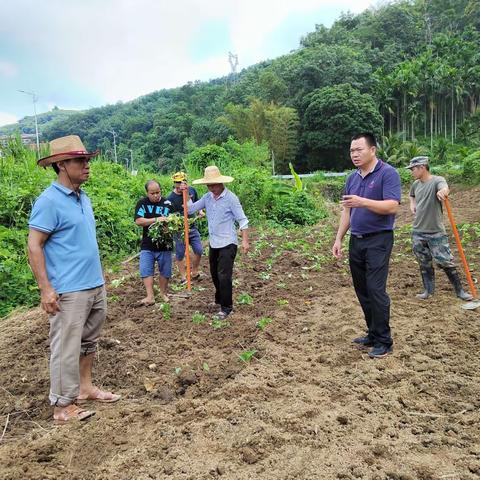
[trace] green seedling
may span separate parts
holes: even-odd
[[[217,318],[213,318],[211,324],[211,325],[213,328],[214,329],[218,329],[225,328],[230,326],[230,323],[226,320],[221,320]]]
[[[184,290],[186,287],[186,285],[180,284],[176,284],[172,283],[170,286],[172,290],[176,292]]]
[[[259,329],[263,331],[266,327],[269,324],[273,321],[272,318],[268,317],[262,317],[256,324],[256,325]]]
[[[286,299],[279,299],[277,302],[278,305],[280,306],[284,305],[288,305],[289,303],[290,302]]]
[[[257,352],[257,350],[253,349],[249,350],[246,350],[240,354],[239,355],[240,360],[245,363],[248,363],[254,356]]]
[[[121,298],[117,295],[111,295],[109,296],[108,297],[108,303],[114,303],[116,302]]]
[[[206,290],[206,288],[201,286],[194,286],[193,288],[192,286],[192,291],[196,291],[200,292]]]
[[[205,314],[201,314],[201,313],[197,311],[196,310],[192,316],[192,322],[195,324],[202,324],[204,321],[205,323],[206,318]]]
[[[286,287],[286,283],[282,282],[280,282],[276,284],[277,288],[285,289]]]
[[[238,296],[237,303],[240,305],[252,305],[253,303],[253,299],[250,295],[246,293],[243,293]]]
[[[262,272],[259,274],[259,278],[265,281],[269,280],[271,278],[271,274],[267,272]]]
[[[115,288],[117,288],[125,282],[126,278],[127,277],[123,276],[117,279],[112,280],[111,285]]]
[[[210,369],[208,364],[207,362],[203,362],[202,367],[205,372],[209,372]]]
[[[163,319],[166,320],[170,320],[171,318],[171,305],[168,303],[164,303],[160,304],[160,310],[162,314]]]
[[[176,376],[177,374],[177,376],[181,373],[182,369],[181,367],[175,367],[174,370]]]
[[[266,267],[268,268],[266,269],[271,269],[274,263],[274,258],[272,257],[273,258],[268,258],[265,263]]]

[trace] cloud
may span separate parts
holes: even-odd
[[[9,77],[14,77],[18,75],[19,71],[18,67],[14,64],[10,62],[0,60],[0,76]]]
[[[0,29],[0,38],[7,38],[18,47],[31,52],[33,44],[36,58],[41,59],[34,73],[39,79],[43,71],[50,79],[54,77],[57,91],[66,91],[73,82],[79,90],[91,92],[91,98],[110,103],[120,100],[126,101],[159,89],[175,87],[196,79],[205,80],[226,75],[231,71],[228,62],[228,50],[234,51],[239,57],[239,69],[272,57],[266,39],[293,14],[311,17],[311,28],[324,21],[318,13],[323,6],[331,8],[335,4],[339,9],[359,11],[367,7],[369,2],[365,0],[230,0],[183,0],[172,2],[153,0],[85,0],[50,0],[46,2],[35,2],[31,0],[12,0],[0,3],[0,18],[5,19]],[[45,102],[54,102],[50,80],[46,88],[32,87]],[[27,12],[20,22],[14,21],[20,12]],[[215,35],[209,29],[218,29],[221,35]],[[50,98],[45,98],[48,89]]]
[[[11,114],[3,112],[0,112],[0,126],[16,123],[18,120],[19,119],[15,116]]]

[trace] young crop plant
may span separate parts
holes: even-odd
[[[237,300],[237,304],[242,305],[253,305],[253,299],[250,295],[246,293],[243,293],[239,295]]]
[[[269,280],[271,278],[271,274],[265,271],[259,274],[259,278],[265,281]]]
[[[257,328],[258,328],[263,331],[273,320],[272,318],[268,317],[262,317],[256,324]]]
[[[170,320],[172,312],[171,311],[171,306],[170,304],[165,302],[165,303],[160,304],[160,310],[162,314],[163,319],[166,320]]]
[[[186,287],[186,285],[184,284],[179,284],[171,283],[170,286],[172,290],[176,292],[184,290]]]
[[[154,242],[161,243],[173,243],[173,235],[180,235],[183,239],[184,233],[184,217],[177,213],[167,216],[165,221],[153,223],[148,229],[148,235]],[[194,222],[195,218],[192,217],[188,220],[190,224]]]
[[[206,315],[201,313],[197,311],[196,310],[192,316],[192,322],[195,324],[200,324],[204,323],[206,319]]]
[[[221,320],[218,318],[213,318],[210,324],[215,330],[225,328],[230,326],[231,325],[229,321],[227,320]]]
[[[239,357],[242,362],[247,363],[251,361],[251,360],[257,352],[257,350],[256,349],[252,349],[250,350],[246,350],[239,354]]]
[[[112,280],[111,283],[112,287],[117,288],[125,282],[126,278],[127,277],[123,276],[122,277]]]
[[[289,303],[290,302],[286,299],[279,299],[277,302],[277,303],[279,306],[288,305]]]

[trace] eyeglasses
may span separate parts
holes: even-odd
[[[78,164],[88,165],[89,164],[91,159],[90,158],[82,157],[78,158],[74,158],[69,160],[72,161]]]

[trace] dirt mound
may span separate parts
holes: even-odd
[[[475,479],[480,475],[480,435],[478,429],[480,400],[478,347],[480,338],[479,311],[464,311],[440,273],[435,297],[425,302],[413,298],[421,283],[411,254],[407,229],[401,227],[393,254],[389,290],[391,294],[395,355],[376,362],[352,346],[350,339],[363,331],[364,325],[345,262],[333,262],[329,253],[333,229],[327,224],[308,232],[279,232],[275,235],[256,235],[253,252],[236,263],[235,286],[236,309],[227,325],[212,321],[212,289],[208,277],[198,281],[189,299],[176,287],[170,307],[137,307],[136,302],[143,293],[134,262],[108,281],[109,312],[96,367],[96,378],[100,385],[123,394],[124,398],[119,404],[95,406],[98,415],[83,424],[53,427],[48,402],[48,320],[39,308],[0,322],[0,468],[2,479],[232,479],[443,479]],[[458,222],[478,222],[479,189],[459,193],[453,197]],[[403,206],[400,224],[408,221],[407,205]],[[469,251],[478,252],[478,241],[470,243]]]

